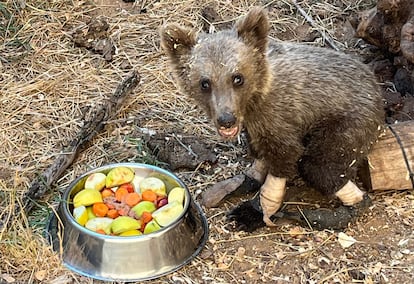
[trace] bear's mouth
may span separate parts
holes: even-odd
[[[218,131],[219,135],[226,139],[230,139],[236,137],[239,133],[240,128],[237,124],[236,126],[230,127],[229,128],[223,127],[218,128]]]

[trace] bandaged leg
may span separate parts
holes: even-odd
[[[340,190],[335,193],[336,196],[342,201],[344,205],[349,206],[351,206],[356,204],[363,200],[364,192],[359,189],[352,181],[348,181]]]
[[[281,178],[275,177],[270,174],[268,174],[264,183],[261,188],[260,193],[260,204],[262,208],[263,214],[263,221],[269,226],[275,226],[275,224],[270,220],[270,216],[276,213],[280,208],[283,202],[284,197],[286,189],[286,178]]]

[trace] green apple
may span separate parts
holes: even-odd
[[[84,187],[86,189],[94,189],[99,191],[103,189],[105,187],[106,183],[106,175],[102,173],[94,173],[90,175],[86,179]]]
[[[111,225],[111,231],[115,234],[117,235],[124,232],[132,230],[139,229],[141,226],[141,222],[131,217],[127,216],[120,216],[113,220],[113,221]]]
[[[168,194],[168,203],[173,203],[171,202],[177,201],[182,204],[184,203],[185,193],[185,189],[181,187],[176,187],[172,189],[171,189]]]
[[[142,180],[139,185],[141,193],[145,191],[150,190],[154,192],[159,196],[166,196],[166,187],[163,181],[162,180],[155,177],[147,177]]]
[[[88,206],[87,208],[86,206],[86,210],[88,215],[88,220],[91,219],[98,217],[94,214],[92,206]]]
[[[85,227],[88,229],[96,232],[98,230],[103,230],[106,234],[110,234],[111,232],[111,223],[115,220],[108,217],[98,217],[91,219],[86,222]]]
[[[121,185],[121,184],[128,183],[132,181],[135,175],[133,170],[127,167],[116,167],[109,171],[106,177],[106,188],[110,188]]]
[[[138,219],[139,218],[140,218],[144,211],[146,211],[150,213],[154,212],[156,210],[156,206],[153,202],[147,201],[144,201],[146,200],[140,202],[130,209],[133,211],[134,211]]]
[[[136,229],[131,230],[127,231],[126,231],[119,234],[119,236],[135,236],[142,235],[142,232]]]
[[[159,230],[161,229],[160,225],[154,220],[151,220],[151,221],[147,223],[144,229],[144,234],[148,234]]]
[[[134,188],[135,192],[140,193],[141,193],[140,186],[139,187],[140,182],[145,178],[138,176],[134,176],[133,180],[131,182]]]
[[[103,200],[100,192],[94,189],[90,189],[86,188],[78,192],[73,198],[73,203],[75,208],[83,205],[84,206],[88,206],[94,204],[94,203],[103,202]]]
[[[84,205],[74,208],[73,212],[73,216],[78,223],[83,226],[85,225],[89,218],[88,215],[87,209]]]
[[[183,204],[177,201],[173,201],[173,202],[161,207],[152,213],[153,218],[161,227],[165,227],[172,223],[181,215],[184,210]]]

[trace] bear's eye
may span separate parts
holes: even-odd
[[[234,74],[232,78],[233,86],[242,86],[244,82],[244,77],[240,74]]]
[[[205,78],[204,78],[200,80],[200,89],[205,92],[206,92],[210,91],[211,87],[211,83],[209,79]]]

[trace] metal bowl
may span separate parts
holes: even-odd
[[[177,176],[163,169],[150,165],[134,163],[120,163],[105,166],[92,170],[84,174],[71,183],[64,193],[56,214],[52,216],[47,229],[48,236],[55,250],[61,253],[64,265],[70,269],[82,275],[100,280],[113,281],[137,281],[153,279],[170,273],[177,270],[189,262],[201,251],[205,244],[208,236],[208,226],[206,218],[200,207],[193,199],[187,187]],[[137,176],[155,176],[166,182],[167,190],[177,186],[183,187],[186,191],[185,195],[184,210],[181,216],[173,223],[156,232],[145,235],[125,237],[103,235],[92,231],[78,224],[71,214],[73,208],[70,202],[75,194],[83,188],[87,176],[96,172],[108,173],[114,167],[126,166],[134,170]]]

